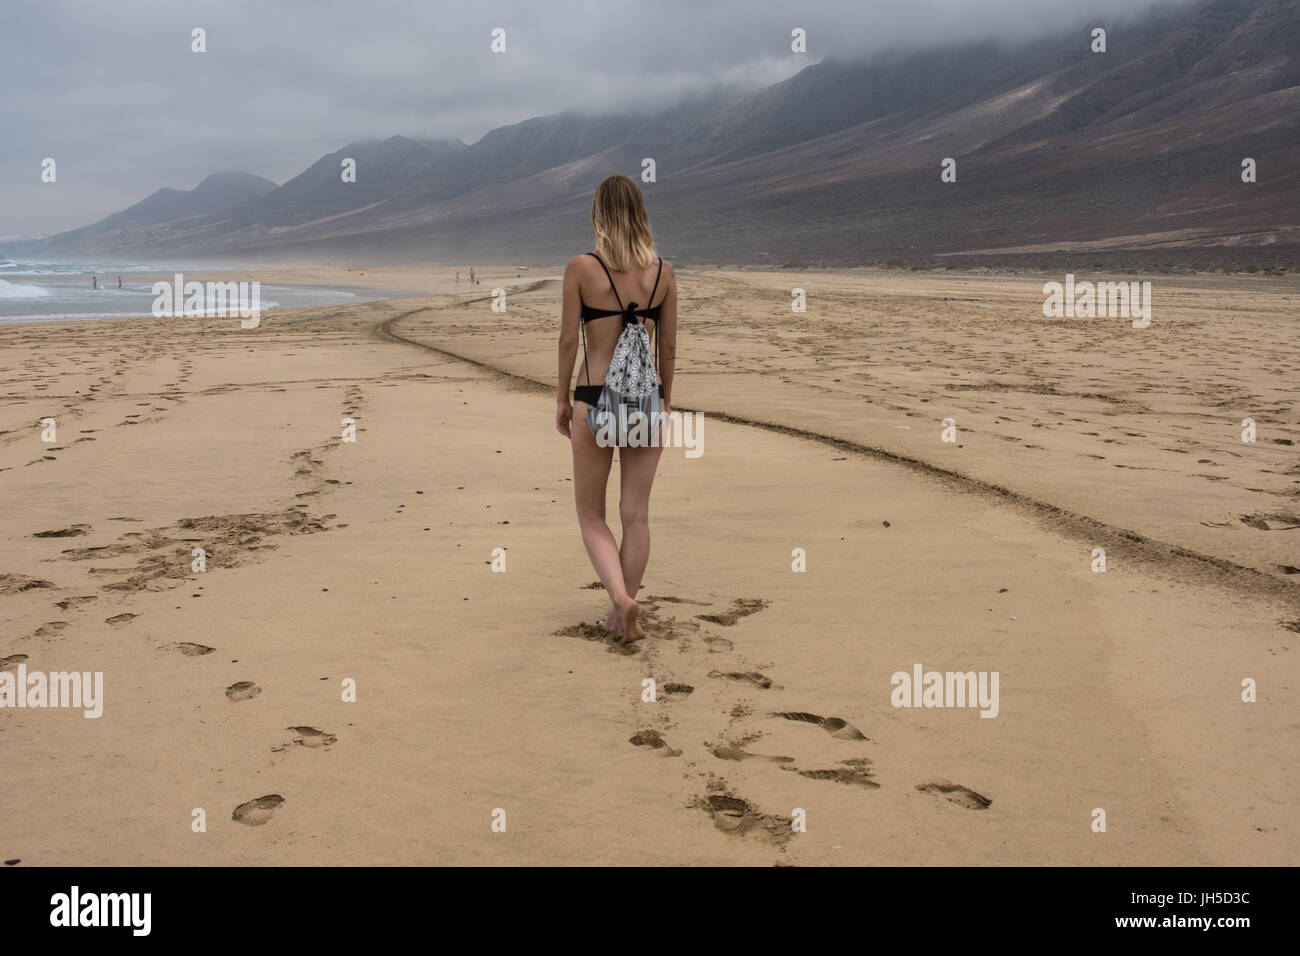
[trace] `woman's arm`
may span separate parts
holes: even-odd
[[[563,280],[561,325],[558,349],[558,357],[556,429],[565,437],[570,437],[570,424],[573,410],[569,391],[578,348],[580,316],[580,297],[579,288],[580,274],[579,257],[574,257],[566,267]]]
[[[672,386],[675,370],[675,355],[677,336],[677,286],[671,264],[664,261],[668,290],[660,311],[660,319],[656,333],[660,340],[658,357],[660,378],[663,385],[663,402],[666,407],[671,406]]]

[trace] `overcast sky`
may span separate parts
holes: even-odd
[[[600,112],[663,104],[681,94],[727,81],[759,86],[779,81],[827,55],[851,57],[992,36],[1019,41],[1094,17],[1103,26],[1153,0],[741,0],[470,0],[6,0],[0,27],[0,237],[50,232],[85,225],[136,202],[163,185],[188,190],[212,172],[242,170],[283,183],[326,154],[352,141],[401,135],[476,140],[492,128],[566,109]],[[805,28],[810,49],[805,57],[789,52],[792,28]],[[40,183],[41,161],[48,156],[57,161],[57,184]],[[506,55],[490,53],[491,30],[506,29]],[[191,53],[191,29],[206,29],[207,53]]]

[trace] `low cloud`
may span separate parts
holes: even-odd
[[[52,232],[93,222],[165,186],[188,190],[211,172],[243,169],[282,183],[346,142],[398,135],[475,140],[493,128],[568,108],[598,112],[662,106],[685,94],[725,83],[757,87],[780,81],[826,55],[854,58],[881,52],[993,37],[1015,42],[1094,19],[1105,26],[1155,5],[1145,0],[920,0],[892,3],[809,0],[797,5],[769,0],[712,4],[689,0],[629,0],[615,4],[588,2],[478,2],[457,7],[386,0],[315,0],[310,4],[269,4],[261,0],[195,0],[182,5],[166,0],[77,1],[9,5],[0,37],[0,75],[5,83],[5,149],[0,157],[0,236]],[[806,29],[810,51],[803,57],[789,52],[791,29]],[[40,183],[40,161],[48,155],[58,162],[57,185]],[[489,53],[490,30],[506,29],[507,55]],[[190,52],[190,32],[197,26],[207,31],[207,53]]]

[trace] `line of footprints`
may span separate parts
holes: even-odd
[[[233,810],[232,819],[247,826],[262,826],[270,821],[275,810],[286,801],[280,794],[270,794],[242,803]],[[311,749],[324,749],[337,742],[337,736],[313,727],[303,725],[287,727],[286,731],[292,734],[291,738],[271,748],[272,752],[283,752],[299,746]],[[224,694],[233,704],[255,698],[262,693],[261,688],[253,681],[239,681],[229,686]],[[183,642],[166,646],[186,656],[200,656],[213,653],[215,648],[191,642]],[[199,828],[202,811],[196,809],[194,827]]]
[[[642,625],[648,641],[626,646],[598,625],[582,624],[560,629],[555,634],[602,642],[611,652],[626,656],[643,655],[648,663],[656,664],[660,646],[651,640],[675,641],[698,633],[708,653],[728,654],[734,650],[733,641],[702,630],[700,621],[730,628],[746,617],[764,609],[768,602],[761,599],[736,599],[729,610],[719,614],[699,614],[687,622],[658,615],[661,604],[707,604],[670,596],[650,595],[643,604]],[[764,813],[715,779],[708,788],[717,791],[697,798],[692,805],[709,813],[718,829],[738,836],[756,834],[781,847],[801,828],[797,813],[790,818]],[[756,732],[704,746],[719,761],[762,761],[804,777],[868,789],[879,789],[868,757],[860,756],[841,759],[839,767],[828,769],[798,769],[792,756],[753,753],[745,748],[763,735]],[[869,739],[845,719],[799,711],[771,711],[767,716],[816,726],[836,740],[862,743]],[[915,790],[935,794],[969,810],[982,810],[990,807],[992,800],[964,786],[940,779],[917,785]],[[269,794],[238,805],[231,819],[248,826],[262,826],[271,820],[275,810],[285,802],[280,794]],[[310,726],[292,726],[285,728],[293,737],[270,749],[280,753],[298,746],[314,749],[328,748],[338,740],[334,735]],[[694,686],[672,680],[659,685],[649,677],[643,683],[643,700],[682,700],[694,692]],[[629,743],[664,757],[678,757],[683,752],[670,746],[659,730],[648,726],[631,735]],[[708,678],[737,682],[764,691],[775,686],[770,678],[756,670],[713,670],[707,671]],[[262,692],[253,681],[239,681],[226,688],[225,695],[233,703],[252,699]],[[215,652],[215,647],[186,642],[168,646],[186,656],[200,656]],[[731,710],[732,721],[752,716],[753,710],[741,700]],[[659,710],[657,718],[666,730],[671,727],[666,713]],[[689,643],[678,648],[685,653]]]
[[[698,637],[709,654],[731,654],[735,642],[704,629],[704,623],[731,628],[744,618],[763,610],[769,603],[762,599],[737,599],[723,613],[695,614],[689,621],[660,615],[663,604],[708,606],[707,602],[651,593],[642,603],[641,623],[647,639],[628,646],[598,625],[585,623],[558,629],[556,636],[576,637],[604,644],[609,652],[624,656],[643,656],[650,672],[660,671],[659,654],[675,643],[677,652],[686,653]],[[725,782],[709,774],[708,794],[697,797],[691,805],[710,814],[718,830],[740,836],[753,835],[781,847],[802,827],[798,812],[788,816],[768,814],[729,790]],[[840,766],[828,769],[801,769],[793,757],[752,752],[748,747],[764,735],[754,731],[733,738],[724,732],[720,741],[703,745],[717,760],[763,762],[803,777],[871,790],[879,788],[867,756],[852,756],[840,761]],[[835,739],[851,743],[869,741],[863,733],[843,718],[804,711],[767,711],[766,717],[803,723],[818,728]],[[648,721],[656,726],[641,727],[628,739],[631,744],[662,757],[679,757],[683,752],[667,742],[662,731],[672,729],[668,710],[655,710]],[[968,810],[985,810],[991,805],[991,799],[964,786],[940,778],[915,786],[916,791],[934,794]],[[692,685],[678,681],[659,683],[652,678],[643,679],[641,702],[682,700],[695,691]],[[775,686],[771,678],[757,670],[711,668],[705,676],[765,691]],[[753,707],[741,699],[729,711],[733,722],[752,716]],[[598,581],[585,587],[599,589]]]

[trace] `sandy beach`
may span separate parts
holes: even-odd
[[[552,428],[560,265],[522,278],[505,266],[481,268],[482,285],[454,284],[452,268],[277,268],[223,278],[412,290],[418,297],[270,313],[247,331],[237,319],[155,318],[0,327],[0,488],[0,668],[103,673],[103,716],[65,708],[0,710],[0,856],[33,865],[181,864],[1293,865],[1300,861],[1297,689],[1300,632],[1299,279],[1157,275],[1151,328],[1116,319],[1044,319],[1042,277],[949,273],[680,270],[680,346],[674,407],[704,413],[703,455],[666,450],[652,498],[652,554],[641,596],[648,639],[624,650],[594,626],[607,610],[574,521],[569,445]],[[1000,702],[992,720],[970,707],[893,707],[891,675],[923,670],[999,673]],[[794,287],[807,290],[808,312],[790,312]],[[490,311],[495,287],[507,289],[507,312]]]

